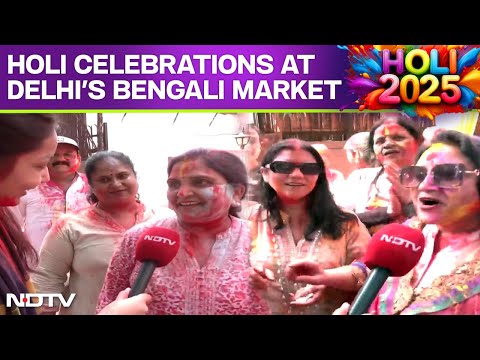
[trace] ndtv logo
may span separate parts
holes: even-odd
[[[159,242],[170,245],[175,245],[176,241],[166,238],[160,236],[146,235],[145,238],[145,240],[151,240],[149,241]]]
[[[59,299],[62,306],[66,308],[70,307],[76,295],[72,293],[66,301],[62,294],[54,293],[50,294],[30,293],[21,293],[18,299],[15,294],[7,293],[6,296],[6,307],[12,307],[12,301],[18,308],[25,307],[40,307],[44,304],[46,299],[46,305],[52,307],[54,304],[54,300],[55,298]]]
[[[422,246],[420,245],[416,245],[411,241],[398,237],[394,236],[390,236],[386,234],[383,234],[380,239],[380,241],[383,241],[394,244],[394,245],[405,246],[406,249],[410,248],[415,252],[417,252],[421,250]]]

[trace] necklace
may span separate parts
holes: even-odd
[[[296,245],[295,243],[290,226],[287,225],[285,230],[287,237],[282,236],[282,231],[277,231],[273,237],[273,259],[276,265],[276,275],[279,283],[283,301],[287,307],[287,313],[291,314],[293,312],[293,308],[290,304],[290,296],[306,285],[296,283],[291,281],[286,278],[285,271],[288,264],[295,259],[313,259],[318,250],[317,244],[321,236],[321,231],[317,230],[314,238],[311,242],[301,238]]]

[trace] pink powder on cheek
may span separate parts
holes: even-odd
[[[221,209],[230,208],[233,197],[233,191],[232,187],[227,184],[222,185],[215,185],[213,188],[214,195],[211,202],[210,201],[211,207],[211,212],[220,211]]]
[[[209,215],[225,205],[229,200],[225,196],[227,189],[228,185],[224,184],[220,185],[216,185],[209,187],[197,190],[197,192],[206,202],[202,208],[205,212]]]
[[[222,199],[221,198],[225,192],[225,185],[214,185],[214,186],[201,189],[198,190],[198,194],[206,201],[205,208],[209,211],[214,210],[214,206],[218,199]]]
[[[414,158],[417,153],[419,148],[416,141],[412,140],[410,143],[410,144],[406,149],[407,154],[412,156]]]
[[[209,201],[211,200],[218,195],[220,190],[217,186],[212,186],[214,187],[208,187],[197,190],[198,194],[206,200]]]
[[[464,218],[468,219],[469,218],[474,217],[479,214],[480,210],[480,203],[479,201],[475,201],[461,206],[455,211],[455,213],[450,215],[449,220],[450,224],[454,224],[454,223],[463,219]]]

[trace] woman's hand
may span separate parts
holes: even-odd
[[[117,297],[113,302],[109,304],[97,314],[102,315],[145,315],[148,311],[148,305],[152,300],[151,295],[143,293],[132,297],[128,298],[130,292],[130,288],[127,288],[119,293]]]
[[[384,170],[388,179],[392,186],[391,187],[390,192],[393,192],[400,202],[402,206],[407,204],[411,201],[411,197],[410,190],[404,187],[400,182],[400,176],[399,178],[401,168],[397,165],[392,162],[386,162],[384,165]]]
[[[395,218],[400,216],[403,214],[403,210],[401,201],[398,197],[393,188],[390,188],[389,192],[390,200],[389,204],[387,208],[387,213],[391,215],[391,216]]]
[[[348,303],[343,303],[340,308],[338,308],[331,314],[334,315],[348,315],[349,310],[350,308],[350,304]]]
[[[348,303],[344,303],[331,314],[333,315],[348,315],[351,305]],[[373,315],[369,313],[363,313],[365,314],[360,314],[363,315]]]
[[[324,285],[310,285],[310,284],[300,289],[294,294],[291,295],[293,299],[290,303],[291,305],[302,306],[307,306],[315,303],[319,301],[326,286]]]
[[[301,260],[294,260],[287,265],[285,273],[287,278],[292,281],[297,282],[310,284],[317,285],[324,285],[327,279],[327,275],[325,273],[323,268],[317,262],[310,260],[299,259]]]
[[[268,265],[264,264],[257,264],[251,268],[250,273],[250,282],[255,288],[260,289],[266,289],[271,286],[276,287],[274,288],[279,288],[279,284],[275,280],[274,274],[272,269]]]

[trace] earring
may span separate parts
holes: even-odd
[[[136,201],[139,202],[140,202],[140,197],[139,193],[137,193],[135,199],[136,197]]]

